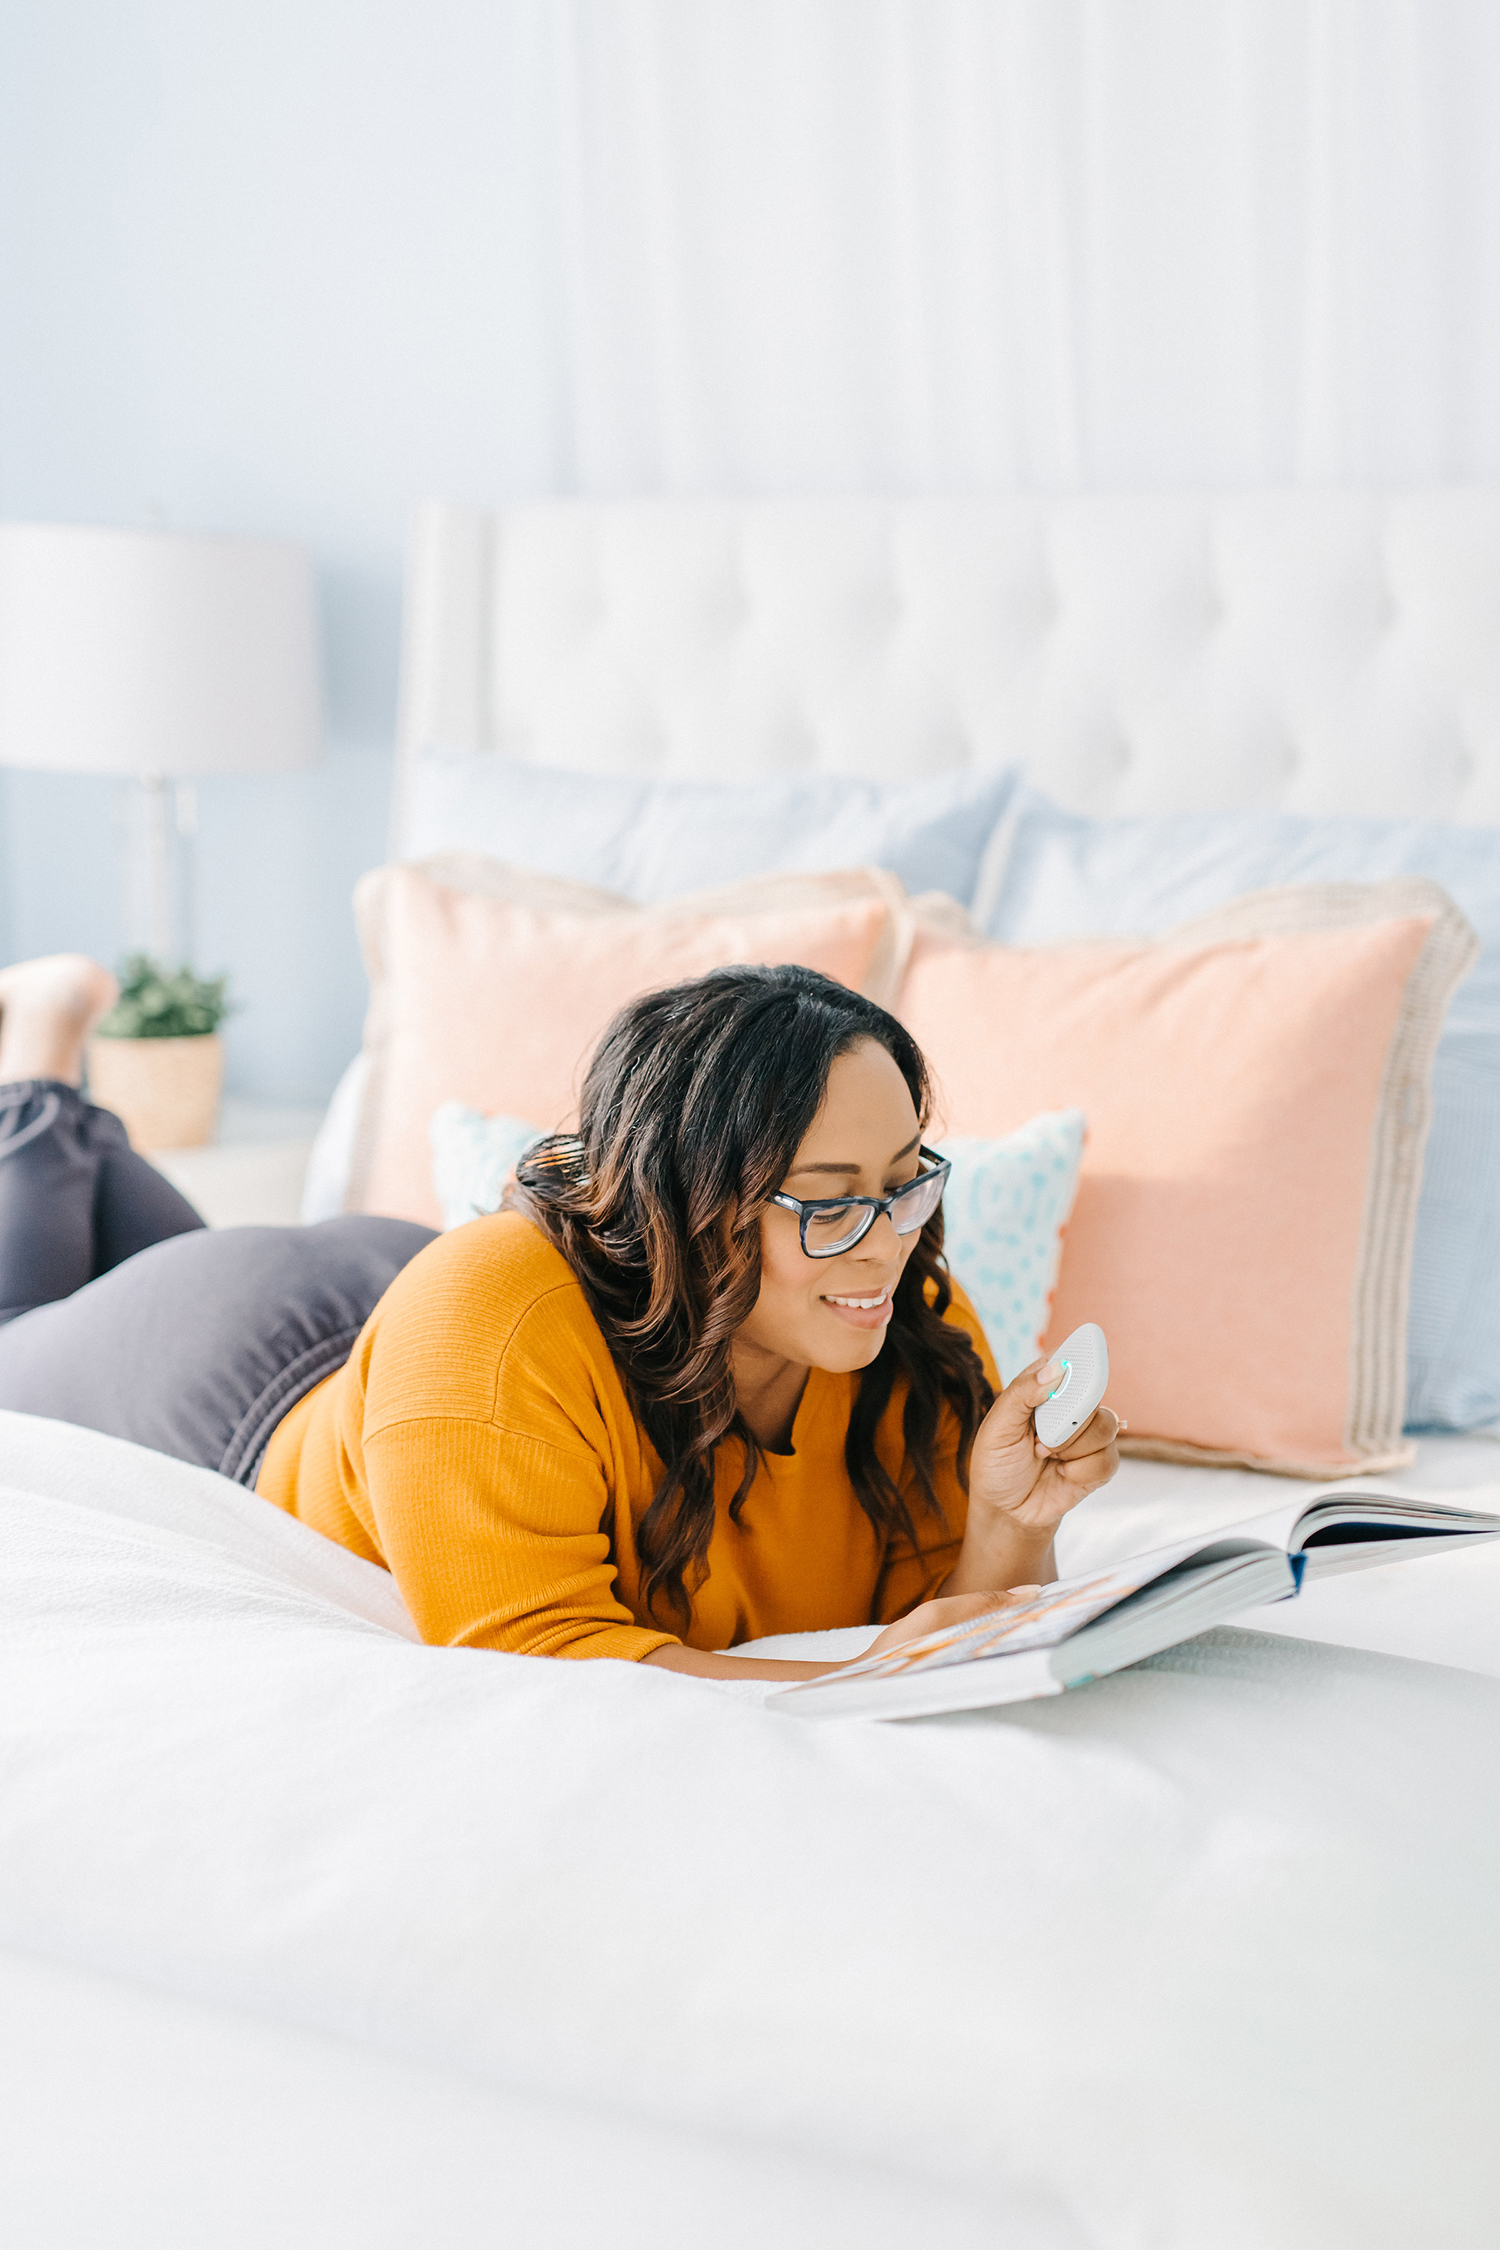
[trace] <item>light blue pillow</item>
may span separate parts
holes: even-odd
[[[893,871],[911,893],[940,890],[968,906],[987,842],[1015,786],[1013,771],[959,771],[917,783],[885,785],[834,776],[801,775],[734,786],[564,772],[487,755],[433,750],[413,761],[405,843],[411,858],[457,848],[605,887],[647,904],[756,874],[777,871],[817,872],[873,864]]]
[[[541,1128],[504,1114],[487,1115],[457,1101],[446,1101],[434,1111],[428,1129],[433,1158],[433,1181],[445,1231],[497,1210],[505,1183],[527,1147],[540,1137]]]
[[[1406,821],[1227,813],[1105,820],[1067,813],[1028,785],[1020,785],[993,837],[973,910],[990,936],[1013,944],[1042,944],[1070,938],[1156,932],[1248,892],[1288,882],[1381,879],[1404,874],[1423,874],[1441,883],[1473,923],[1484,948],[1481,961],[1456,994],[1435,1061],[1433,1122],[1426,1153],[1413,1263],[1408,1341],[1408,1426],[1475,1429],[1500,1417],[1500,830]]]
[[[1063,1232],[1075,1199],[1086,1129],[1081,1109],[1043,1113],[1005,1136],[947,1138],[940,1147],[954,1166],[944,1200],[946,1259],[979,1314],[999,1370],[1007,1381],[1039,1354],[1060,1264]]]
[[[941,1146],[954,1165],[945,1198],[946,1258],[980,1316],[998,1366],[1007,1379],[1038,1355],[1057,1276],[1064,1228],[1075,1198],[1085,1133],[1083,1112],[1073,1109],[1038,1116],[1006,1136],[950,1139]],[[506,1115],[487,1116],[456,1101],[436,1109],[430,1122],[434,1185],[447,1229],[496,1209],[507,1177],[539,1131],[530,1124]]]

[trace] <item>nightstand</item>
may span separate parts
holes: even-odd
[[[250,1224],[297,1224],[303,1183],[315,1134],[324,1114],[321,1109],[272,1106],[229,1097],[223,1102],[217,1140],[203,1147],[160,1152],[151,1160],[196,1207],[211,1227]]]

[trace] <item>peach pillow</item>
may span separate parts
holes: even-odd
[[[440,1225],[442,1216],[432,1182],[429,1122],[438,1104],[450,1100],[532,1118],[546,1127],[570,1120],[591,1048],[617,1009],[634,996],[731,963],[800,962],[887,1003],[894,997],[915,927],[898,882],[877,873],[766,877],[646,909],[601,891],[458,855],[434,862],[386,867],[361,880],[355,910],[372,987],[365,1044],[371,1065],[356,1146],[348,1207]]]
[[[1100,1322],[1110,1342],[1110,1401],[1131,1423],[1131,1449],[1166,1458],[1235,1463],[1324,1478],[1395,1466],[1411,1456],[1401,1440],[1409,1273],[1434,1049],[1452,988],[1478,955],[1472,930],[1438,885],[1414,880],[1297,886],[1257,894],[1157,939],[1023,949],[918,939],[898,1006],[938,1077],[949,1132],[1003,1134],[1042,1110],[1082,1107],[1090,1130],[1047,1337],[1050,1347],[1085,1319]]]

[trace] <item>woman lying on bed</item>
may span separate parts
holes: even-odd
[[[197,1214],[80,1092],[84,1036],[114,995],[107,972],[71,955],[0,973],[0,1406],[82,1423],[222,1471],[393,1575],[429,1642],[552,1656],[633,1658],[700,1675],[808,1677],[831,1668],[715,1654],[762,1635],[883,1621],[882,1648],[1046,1580],[1057,1521],[1115,1471],[1117,1419],[1104,1408],[1055,1456],[1038,1445],[1031,1417],[1059,1370],[1033,1366],[1002,1391],[977,1318],[941,1262],[943,1164],[921,1146],[930,1093],[924,1060],[899,1022],[845,988],[801,968],[731,968],[633,1002],[606,1031],[584,1082],[578,1135],[553,1135],[530,1152],[501,1211],[441,1236],[402,1221],[351,1215],[316,1226],[205,1231]]]

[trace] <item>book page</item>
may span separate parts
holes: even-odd
[[[1032,1601],[1009,1606],[931,1633],[901,1647],[842,1667],[839,1679],[895,1676],[988,1657],[1054,1646],[1120,1602],[1216,1542],[1191,1539],[1081,1578],[1055,1582]]]
[[[1137,1593],[1149,1605],[1151,1585],[1184,1563],[1267,1549],[1298,1556],[1304,1527],[1342,1515],[1371,1523],[1374,1541],[1393,1520],[1447,1527],[1455,1533],[1465,1526],[1500,1529],[1500,1519],[1451,1506],[1333,1484],[1301,1489],[1276,1509],[1215,1534],[1188,1539],[1084,1576],[1056,1582],[1027,1603],[1007,1606],[840,1668],[839,1680],[896,1678],[983,1659],[1055,1647]],[[1343,1547],[1337,1563],[1315,1548],[1318,1569],[1354,1567],[1350,1548]],[[1377,1558],[1388,1559],[1388,1546]]]
[[[1451,1536],[1500,1528],[1500,1518],[1451,1503],[1389,1493],[1357,1484],[1326,1484],[1301,1493],[1295,1500],[1225,1532],[1227,1538],[1248,1537],[1283,1546],[1290,1554],[1300,1551],[1307,1536],[1316,1530],[1341,1524],[1370,1525],[1370,1540],[1389,1538],[1392,1527],[1402,1526]]]
[[[1406,1500],[1362,1486],[1330,1483],[1311,1486],[1294,1486],[1292,1497],[1261,1515],[1225,1529],[1221,1536],[1230,1540],[1246,1539],[1280,1547],[1289,1553],[1296,1551],[1310,1519],[1330,1520],[1324,1512],[1330,1509],[1356,1520],[1366,1517],[1376,1519],[1391,1509],[1423,1514],[1425,1505],[1421,1500]]]

